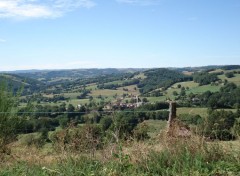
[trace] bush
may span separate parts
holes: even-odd
[[[111,126],[113,122],[111,117],[105,117],[100,120],[101,127],[102,125],[102,130],[104,131],[108,130],[110,126]]]
[[[67,151],[70,152],[85,152],[94,154],[97,149],[101,147],[102,141],[102,131],[97,125],[91,124],[84,124],[86,125],[77,128],[75,127],[69,127],[60,131],[55,132],[51,134],[49,138],[52,142],[55,149],[59,151],[59,150],[63,152]]]
[[[198,125],[202,123],[203,122],[203,118],[199,115],[184,114],[181,114],[179,117],[179,119],[188,125]]]
[[[208,116],[204,122],[200,125],[200,130],[206,137],[210,137],[211,139],[230,140],[234,138],[234,135],[233,135],[231,130],[234,124],[235,120],[235,115],[233,112],[229,111],[225,111],[223,110],[219,111],[215,110],[216,111],[210,111]]]
[[[0,84],[0,132],[0,162],[2,157],[3,158],[5,154],[9,154],[10,150],[8,149],[7,145],[15,140],[19,131],[23,131],[21,130],[23,122],[23,121],[17,117],[17,113],[16,106],[18,99],[18,98],[8,91],[8,87],[4,83]]]
[[[66,128],[69,122],[69,118],[65,115],[62,115],[58,116],[58,118],[60,127],[64,129],[65,128]]]
[[[133,135],[135,139],[140,140],[148,139],[149,137],[148,132],[149,128],[147,124],[144,122],[139,124],[138,124],[133,131]]]
[[[46,141],[45,136],[40,133],[30,133],[32,134],[27,134],[23,136],[19,139],[22,145],[29,146],[34,146],[38,148],[40,148],[44,145]]]
[[[234,77],[234,73],[232,72],[229,72],[225,73],[225,75],[227,78],[231,78]]]

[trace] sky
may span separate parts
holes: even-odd
[[[88,68],[135,68],[180,67],[213,65],[240,64],[240,0],[0,0],[0,71],[35,69],[65,69]]]

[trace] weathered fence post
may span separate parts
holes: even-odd
[[[169,102],[169,112],[168,127],[168,131],[172,130],[170,129],[173,125],[174,121],[175,118],[176,120],[176,102]]]

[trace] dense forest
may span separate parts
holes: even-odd
[[[144,73],[147,78],[147,79],[142,80],[138,85],[138,87],[140,90],[140,92],[144,94],[149,92],[155,89],[162,88],[166,89],[172,85],[177,82],[188,81],[192,80],[192,77],[190,76],[186,76],[181,73],[180,72],[166,69],[152,69],[154,70],[149,70],[144,72]]]

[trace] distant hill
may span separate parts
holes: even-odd
[[[38,80],[22,76],[20,75],[3,73],[1,74],[0,75],[0,82],[5,82],[9,87],[10,88],[15,92],[21,89],[22,88],[24,88],[23,93],[22,91],[23,94],[32,93],[32,92],[40,90],[45,84]]]
[[[27,77],[44,81],[52,81],[62,79],[72,79],[87,78],[91,78],[96,77],[102,75],[100,76],[115,74],[127,73],[131,73],[139,71],[143,71],[147,69],[143,69],[139,68],[140,69],[130,68],[121,69],[111,68],[107,68],[105,69],[83,69],[63,70],[47,70],[39,71],[39,70],[27,72],[21,72],[17,74]]]

